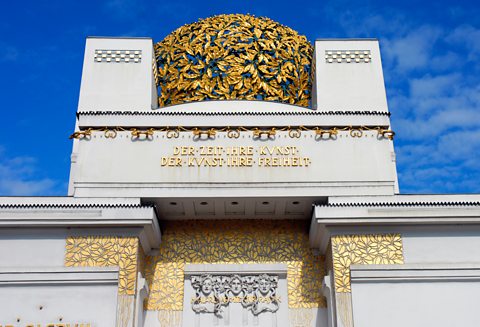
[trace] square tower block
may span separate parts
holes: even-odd
[[[157,107],[157,93],[153,71],[154,55],[152,39],[148,38],[110,38],[88,37],[86,42],[78,111],[83,112],[103,110],[112,111],[141,111],[150,110]]]
[[[372,111],[387,112],[388,109],[378,40],[374,39],[350,40],[352,39],[330,40],[316,40],[315,45],[315,51],[314,55],[315,67],[312,106],[320,111]]]

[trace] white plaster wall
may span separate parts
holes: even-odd
[[[357,40],[345,39],[330,40],[317,40],[315,43],[315,63],[316,61],[314,91],[315,97],[313,101],[314,106],[319,110],[323,111],[338,110],[367,110],[388,111],[387,103],[380,52],[378,40],[370,39],[361,39]],[[370,63],[327,63],[325,59],[325,50],[370,50],[372,58]]]
[[[373,279],[364,278],[356,281],[355,272],[352,272],[352,294],[354,327],[403,327],[407,326],[414,327],[434,326],[439,327],[466,326],[478,326],[480,322],[480,316],[477,312],[480,283],[478,279],[478,272],[474,272],[475,276],[468,276],[468,270],[448,270],[441,272],[432,272],[432,276],[428,277],[418,275],[425,275],[425,267],[419,267],[408,273],[401,273],[393,277],[391,273],[379,272]],[[371,268],[368,274],[375,275],[375,268]],[[378,274],[385,275],[380,278]],[[395,279],[389,282],[388,279]]]
[[[53,230],[33,231],[6,229],[0,229],[0,267],[64,267],[65,245],[65,239],[66,231],[62,230],[52,231]]]
[[[83,273],[67,273],[67,275],[76,275],[78,279],[68,277],[69,281],[61,281],[56,277],[59,273],[48,274],[43,272],[39,275],[34,275],[30,278],[24,276],[31,276],[27,271],[23,272],[19,271],[12,279],[16,279],[17,274],[22,281],[0,281],[0,325],[25,326],[29,324],[39,324],[44,325],[52,323],[58,324],[63,323],[69,323],[73,326],[77,323],[90,323],[90,327],[98,327],[115,326],[117,299],[117,280],[99,282],[98,278],[103,278],[102,276],[85,278]],[[95,274],[92,269],[88,275]]]
[[[464,326],[480,326],[480,317],[477,313],[478,309],[478,299],[477,295],[480,291],[480,283],[456,282],[449,283],[389,283],[352,285],[354,327],[406,327],[421,327],[430,326],[441,327]]]
[[[153,71],[152,67],[153,53],[153,46],[151,38],[103,38],[89,37],[86,42],[79,102],[79,111],[102,110],[122,111],[131,110],[148,110],[157,107],[156,89],[153,85]],[[140,63],[134,63],[96,62],[94,58],[95,50],[142,50],[142,58]]]
[[[409,231],[402,233],[403,244],[404,248],[404,257],[406,263],[480,263],[480,229],[476,226],[448,226],[450,227],[438,228],[429,231],[424,227],[417,227],[417,231]]]

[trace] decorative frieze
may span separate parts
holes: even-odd
[[[158,133],[163,133],[168,139],[175,138],[179,138],[181,133],[190,132],[195,139],[215,139],[218,133],[222,133],[229,138],[239,139],[243,132],[248,132],[253,139],[267,139],[274,140],[279,132],[287,132],[288,137],[294,139],[299,138],[304,134],[315,135],[316,140],[335,139],[343,134],[354,138],[359,138],[369,136],[377,136],[377,140],[385,139],[394,140],[395,132],[388,127],[382,126],[332,126],[328,128],[317,126],[276,126],[268,128],[238,126],[234,127],[229,126],[204,128],[179,126],[175,127],[152,127],[140,130],[136,128],[132,128],[118,126],[98,128],[89,127],[71,134],[69,139],[89,139],[93,132],[102,132],[105,138],[114,139],[121,132],[129,132],[133,141],[140,138],[151,139]],[[366,135],[368,131],[377,132],[372,134]]]
[[[265,312],[276,312],[279,307],[280,298],[277,294],[278,280],[278,276],[265,274],[241,276],[237,274],[233,275],[222,275],[220,276],[208,274],[197,276],[191,276],[191,283],[195,293],[195,297],[191,299],[192,306],[192,310],[198,313],[213,313],[217,316],[221,317],[226,307],[233,303],[239,303],[246,309],[250,311],[255,315]]]
[[[94,61],[100,63],[100,62],[117,63],[140,63],[142,58],[142,50],[118,50],[96,49],[94,56]]]
[[[367,63],[371,62],[371,54],[370,50],[325,50],[325,59],[326,63]]]
[[[325,307],[325,301],[320,292],[322,279],[324,275],[324,257],[314,256],[309,246],[308,237],[304,224],[292,220],[278,221],[230,220],[218,220],[214,221],[196,221],[166,222],[162,238],[162,242],[157,256],[147,256],[146,269],[146,278],[149,283],[149,296],[145,304],[147,310],[163,310],[162,319],[171,316],[165,311],[183,311],[184,289],[185,276],[184,272],[185,264],[189,263],[204,264],[243,264],[270,263],[274,262],[287,264],[288,272],[287,285],[288,299],[281,299],[287,308],[312,308]],[[233,297],[229,303],[242,300]]]

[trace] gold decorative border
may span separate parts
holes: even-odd
[[[162,240],[158,256],[147,256],[146,267],[146,278],[149,285],[150,294],[145,304],[146,310],[183,311],[184,283],[184,268],[186,263],[207,264],[287,263],[287,280],[289,308],[309,308],[326,307],[325,299],[321,295],[321,282],[325,273],[323,256],[314,256],[309,246],[308,233],[308,222],[293,220],[274,221],[270,220],[233,220],[195,221],[191,220],[178,222],[172,221],[164,222]]]
[[[69,139],[81,139],[91,137],[93,132],[100,132],[104,134],[105,138],[115,139],[119,132],[130,132],[132,139],[152,139],[155,133],[164,132],[167,138],[179,138],[181,132],[191,132],[194,137],[199,138],[205,137],[206,139],[213,138],[219,133],[224,132],[228,138],[239,138],[241,132],[251,132],[254,138],[274,138],[277,132],[288,132],[289,138],[300,138],[303,132],[314,132],[318,140],[327,139],[335,139],[340,132],[348,132],[351,137],[356,138],[362,137],[366,131],[377,131],[377,138],[393,140],[395,132],[384,126],[335,126],[326,129],[318,126],[279,126],[267,128],[237,126],[233,127],[228,126],[224,127],[199,128],[199,127],[186,128],[181,126],[171,127],[163,127],[155,128],[153,127],[142,130],[136,128],[120,127],[121,126],[114,127],[96,128],[90,127],[80,131],[77,131],[70,135]]]
[[[65,267],[100,267],[119,266],[119,284],[118,289],[119,295],[135,295],[139,253],[139,243],[137,237],[99,236],[68,236],[66,240]]]
[[[344,293],[351,292],[350,265],[354,264],[404,264],[402,239],[400,234],[381,234],[379,235],[351,235],[333,236],[331,239],[335,288],[336,292]]]

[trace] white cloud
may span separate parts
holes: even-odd
[[[472,60],[477,60],[480,55],[480,29],[477,29],[469,25],[463,25],[456,28],[446,37],[446,41],[451,43],[455,45],[459,45],[464,46],[468,54],[465,59]]]
[[[480,128],[480,85],[465,82],[460,74],[456,72],[451,74],[433,76],[429,75],[413,79],[409,83],[408,91],[392,96],[391,105],[403,111],[398,117],[392,117],[395,127],[404,140],[421,140],[427,138],[432,142],[438,137],[455,130],[471,130]]]
[[[4,148],[0,147],[0,195],[8,196],[15,195],[21,195],[25,196],[32,195],[43,195],[56,193],[57,182],[48,178],[39,178],[35,175],[39,174],[35,158],[24,156],[20,156],[8,158],[6,155]]]
[[[404,74],[415,69],[425,68],[430,62],[431,56],[431,50],[436,42],[443,33],[441,28],[427,25],[418,28],[409,32],[405,35],[399,36],[394,36],[385,40],[382,47],[384,50],[385,57],[396,73]]]
[[[414,193],[462,192],[480,192],[480,166],[479,158],[480,148],[480,76],[475,73],[480,67],[478,60],[480,56],[480,31],[470,26],[460,26],[449,32],[439,26],[425,25],[390,33],[387,39],[381,42],[390,108],[393,113],[392,120],[393,128],[397,132],[396,145],[399,179],[401,192]]]

